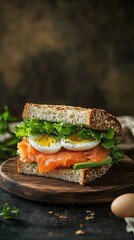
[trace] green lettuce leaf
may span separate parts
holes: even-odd
[[[16,136],[21,139],[26,136],[33,135],[41,133],[43,134],[47,133],[49,134],[53,134],[62,138],[63,137],[67,137],[71,135],[72,133],[76,133],[78,134],[80,138],[85,139],[92,137],[96,140],[107,139],[113,139],[115,135],[113,128],[112,130],[111,128],[106,131],[104,131],[94,130],[86,126],[80,125],[76,125],[78,126],[68,123],[62,123],[64,122],[55,123],[42,120],[34,119],[26,119],[18,126],[15,129]]]
[[[42,120],[32,119],[26,119],[19,125],[21,126],[16,126],[15,131],[16,136],[20,139],[21,139],[26,136],[40,134],[53,134],[61,138],[63,137],[67,137],[71,134],[75,132],[76,132],[77,126],[75,126],[71,124],[66,124],[61,122],[59,123],[55,123]]]

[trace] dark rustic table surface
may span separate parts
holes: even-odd
[[[7,240],[11,239],[18,240],[25,239],[30,240],[39,239],[53,239],[57,240],[64,239],[70,240],[71,239],[77,239],[108,240],[130,240],[134,239],[133,234],[126,231],[126,223],[124,219],[120,219],[113,215],[110,209],[111,203],[87,205],[60,205],[46,204],[35,202],[15,196],[16,195],[11,194],[0,188],[0,211],[6,202],[10,208],[19,208],[21,212],[20,216],[11,220],[5,220],[0,216],[0,240]],[[92,216],[91,212],[96,214]]]

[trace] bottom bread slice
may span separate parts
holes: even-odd
[[[60,179],[65,181],[78,183],[81,185],[88,185],[92,180],[93,182],[96,178],[100,178],[101,177],[108,171],[111,166],[111,164],[106,165],[101,167],[97,167],[84,169],[75,170],[71,168],[65,168],[53,170],[46,173],[43,173],[39,174],[37,163],[28,163],[18,160],[18,172],[30,175],[34,175],[48,177],[53,178]]]
[[[90,168],[84,169],[75,170],[71,168],[65,168],[53,170],[46,173],[43,173],[39,174],[38,167],[36,162],[32,163],[28,163],[21,161],[18,158],[18,171],[19,173],[23,173],[29,175],[34,175],[47,177],[64,180],[66,181],[78,183],[81,185],[87,185],[92,181],[93,181],[97,178],[99,178],[103,176],[109,169],[111,166],[111,164],[106,165],[99,167]]]

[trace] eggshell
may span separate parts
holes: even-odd
[[[113,213],[114,214],[118,217],[122,218],[129,217],[134,217],[134,193],[129,193],[121,195],[114,200],[111,205],[111,210]]]

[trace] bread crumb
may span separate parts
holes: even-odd
[[[67,215],[64,214],[62,215],[57,216],[60,218],[58,219],[67,219]]]
[[[94,219],[94,216],[87,216],[86,215],[85,220],[89,220]]]
[[[80,225],[80,228],[82,228],[86,225],[82,223],[80,223],[79,227]]]
[[[94,219],[95,215],[95,212],[90,210],[88,210],[85,212],[89,214],[85,217],[85,220],[89,220]]]
[[[67,219],[68,217],[67,218],[67,213],[64,214],[56,213],[51,210],[50,211],[49,209],[48,214],[52,214],[60,219]]]
[[[48,211],[49,214],[53,214],[53,211],[49,210],[51,211]]]
[[[91,215],[95,215],[95,212],[90,210],[87,210],[86,213],[89,213]]]
[[[85,231],[84,231],[80,229],[76,231],[75,234],[78,235],[85,235]]]

